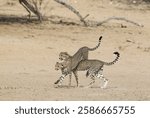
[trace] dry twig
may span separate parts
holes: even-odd
[[[111,17],[107,19],[97,23],[96,26],[99,26],[110,21],[111,20],[120,20],[128,22],[137,26],[143,27],[144,26],[140,24],[133,21],[127,19],[123,17]]]

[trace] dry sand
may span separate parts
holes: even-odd
[[[89,19],[100,21],[112,16],[124,17],[144,25],[144,27],[139,27],[123,21],[112,21],[96,28],[71,25],[66,25],[54,24],[50,22],[45,22],[41,24],[33,23],[26,23],[18,22],[17,20],[7,19],[7,21],[0,21],[0,100],[150,100],[150,11],[150,7],[145,5],[133,6],[129,6],[125,4],[114,2],[113,3],[107,0],[83,0],[76,0],[77,2],[72,1],[72,4],[83,14],[90,14]],[[58,71],[54,71],[54,66],[57,60],[59,62],[58,56],[61,51],[66,51],[72,55],[82,46],[94,47],[97,43],[100,35],[102,35],[103,39],[100,47],[89,54],[89,58],[94,59],[98,59],[106,61],[110,61],[115,58],[113,54],[114,51],[119,51],[121,55],[120,59],[114,66],[104,67],[104,74],[109,80],[107,89],[99,89],[101,80],[97,80],[95,84],[90,88],[75,87],[76,83],[74,77],[72,79],[72,87],[67,87],[69,81],[68,77],[65,79],[61,88],[55,88],[54,83],[59,77],[62,74]],[[0,0],[0,18],[5,16],[7,17],[12,15],[25,17],[28,14],[16,0]],[[51,9],[49,13],[50,16],[54,15],[78,20],[78,18],[67,9],[51,0],[50,3]],[[80,86],[87,85],[90,81],[90,79],[85,77],[85,72],[79,72],[79,82]],[[122,29],[121,25],[127,26]],[[8,4],[8,2],[12,3],[14,4]]]

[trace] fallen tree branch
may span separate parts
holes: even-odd
[[[85,18],[86,18],[90,15],[86,15],[85,17],[81,17],[83,16],[78,12],[80,11],[78,11],[70,5],[66,3],[61,0],[53,0],[56,2],[64,6],[70,10],[78,16],[81,22],[83,22],[85,26],[88,26],[87,21],[86,23]]]
[[[127,19],[123,17],[111,17],[103,21],[97,23],[96,26],[99,26],[110,21],[111,20],[120,20],[128,22],[137,26],[143,27],[143,25],[135,22]]]
[[[95,21],[89,20],[85,21],[87,22],[87,26],[90,27],[97,27],[103,25],[105,23],[109,22],[111,20],[120,20],[130,23],[139,27],[145,27],[143,25],[127,19],[122,17],[111,17],[109,18],[108,18],[105,20],[98,22],[100,21]],[[58,24],[62,24],[71,25],[83,26],[83,24],[77,20],[72,19],[63,17],[56,16],[53,16],[48,18],[52,23]]]
[[[78,12],[80,11],[78,11],[70,5],[61,0],[53,0],[56,2],[64,6],[70,10],[78,16],[81,22],[83,22],[85,26],[89,26],[93,27],[96,26],[100,26],[105,23],[109,22],[111,20],[120,20],[133,24],[137,26],[143,27],[144,26],[140,24],[133,21],[127,19],[123,17],[111,17],[107,19],[100,22],[96,22],[93,24],[88,23],[91,21],[86,22],[88,21],[85,21],[85,19],[90,15],[88,14],[84,17],[82,17],[80,13]]]

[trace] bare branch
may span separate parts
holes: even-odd
[[[85,20],[89,15],[88,13],[83,19]]]
[[[111,17],[103,21],[97,23],[96,26],[99,26],[110,21],[111,20],[120,20],[128,22],[137,26],[143,27],[144,26],[140,24],[133,21],[127,19],[123,17]]]
[[[86,14],[86,17],[83,18],[81,14],[78,12],[80,11],[78,11],[70,5],[66,3],[61,0],[53,0],[56,2],[64,6],[70,10],[78,16],[81,22],[83,22],[85,26],[88,26],[87,22],[84,20],[87,16]]]
[[[111,17],[109,18],[108,18],[105,20],[98,22],[100,21],[97,21],[87,20],[87,26],[90,27],[96,27],[100,26],[105,23],[109,22],[111,20],[120,20],[130,23],[139,27],[145,27],[143,25],[127,19],[122,17]],[[58,24],[62,24],[71,25],[84,26],[81,24],[82,23],[77,20],[72,19],[63,17],[53,16],[54,17],[49,17],[49,20],[53,23]]]
[[[37,5],[37,4],[38,3],[33,0],[32,1],[34,5],[34,11],[37,11],[35,12],[34,12],[38,17],[41,22],[42,20],[42,14],[41,14]],[[40,0],[40,2],[41,2],[41,1]]]

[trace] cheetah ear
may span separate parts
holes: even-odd
[[[61,54],[65,52],[63,52],[58,53]]]
[[[65,51],[65,55],[66,55],[70,56],[67,51],[66,53]]]

